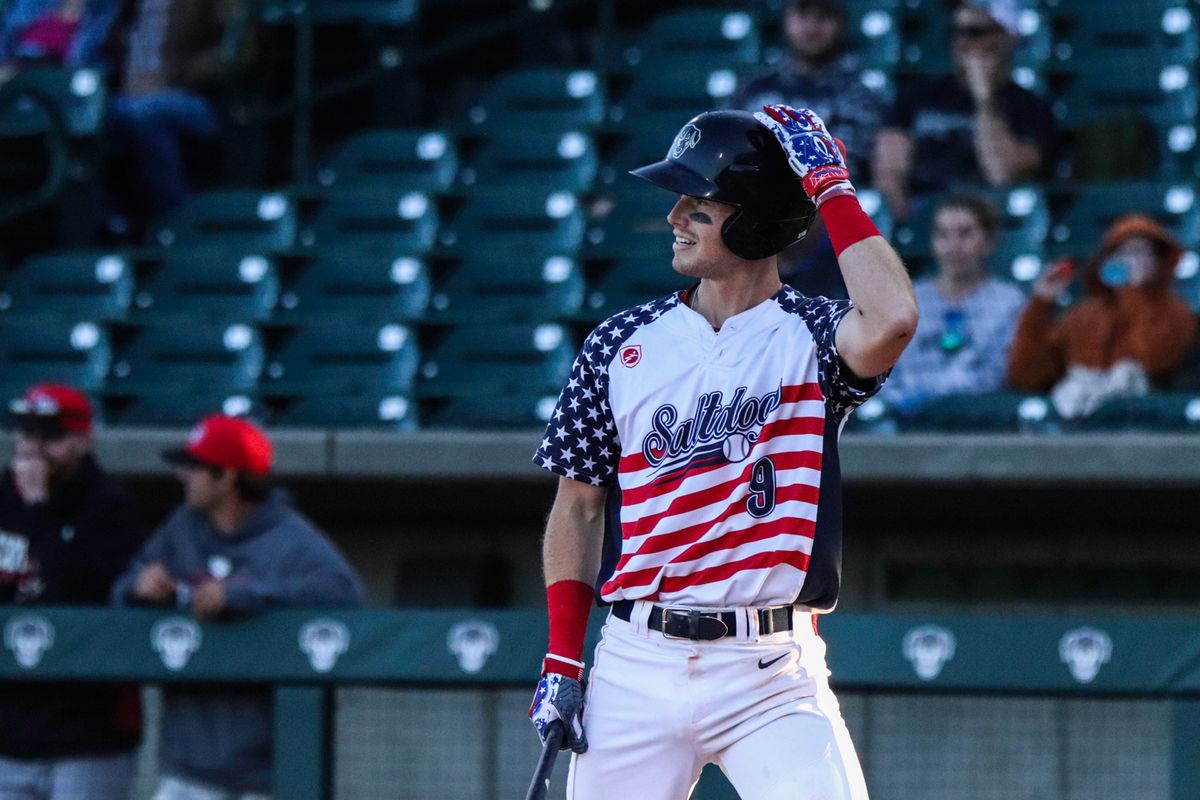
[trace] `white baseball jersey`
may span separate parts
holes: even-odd
[[[688,607],[768,606],[797,602],[818,609],[832,609],[839,589],[841,552],[841,493],[836,441],[848,413],[880,388],[884,376],[861,382],[841,362],[834,343],[836,326],[851,307],[849,302],[805,297],[786,286],[770,299],[727,320],[718,333],[676,293],[611,317],[595,328],[585,341],[533,461],[556,474],[608,488],[619,496],[619,557],[606,559],[599,592],[605,601],[644,599]]]

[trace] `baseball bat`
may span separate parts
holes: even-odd
[[[525,800],[544,800],[548,789],[553,768],[565,734],[563,722],[557,720],[550,724],[542,751],[537,764]]]

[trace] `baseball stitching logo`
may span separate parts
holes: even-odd
[[[641,361],[642,353],[640,345],[632,345],[622,349],[620,355],[622,364],[627,368],[635,367]]]
[[[688,150],[697,146],[701,138],[701,132],[699,128],[689,123],[682,129],[676,137],[669,153],[669,157],[673,159],[678,159]]]
[[[953,632],[936,625],[925,625],[910,630],[904,637],[902,646],[905,658],[911,662],[918,677],[924,681],[934,680],[940,674],[946,664],[955,656],[956,642]]]
[[[1068,667],[1074,679],[1080,683],[1091,683],[1097,676],[1102,666],[1110,661],[1113,650],[1113,643],[1111,637],[1102,631],[1088,626],[1067,631],[1060,640],[1059,649],[1060,658]]]
[[[12,651],[18,665],[24,669],[32,669],[39,664],[45,652],[52,646],[55,637],[53,625],[43,617],[34,615],[21,615],[10,620],[4,629],[4,640],[6,647]]]

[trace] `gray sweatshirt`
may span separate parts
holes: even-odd
[[[138,574],[145,565],[159,561],[179,583],[193,587],[213,577],[211,570],[224,573],[227,604],[224,616],[243,617],[272,608],[349,608],[361,606],[363,593],[359,577],[335,547],[277,491],[259,505],[232,534],[222,537],[203,515],[185,507],[178,508],[150,539],[112,589],[112,603],[122,606],[138,603],[131,593]],[[164,686],[161,758],[163,772],[205,782],[233,791],[271,792],[273,740],[271,688],[259,685],[203,686],[181,684]]]

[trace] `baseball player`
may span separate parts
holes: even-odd
[[[915,329],[917,312],[911,284],[897,255],[862,211],[838,145],[815,113],[775,104],[756,114],[730,110],[701,114],[681,128],[665,159],[632,172],[679,196],[667,219],[674,233],[672,268],[696,281],[689,289],[630,309],[603,322],[586,338],[534,460],[561,477],[543,542],[549,613],[549,648],[529,715],[542,738],[551,723],[562,719],[573,755],[567,794],[569,800],[681,800],[688,796],[706,762],[720,766],[744,800],[858,800],[867,796],[861,769],[831,689],[814,615],[833,610],[840,585],[841,507],[837,438],[849,412],[878,390]],[[805,297],[779,283],[775,256],[802,236],[819,212],[833,243],[851,300]],[[612,605],[584,692],[583,642],[597,574],[599,597]],[[604,548],[606,516],[613,534]]]

